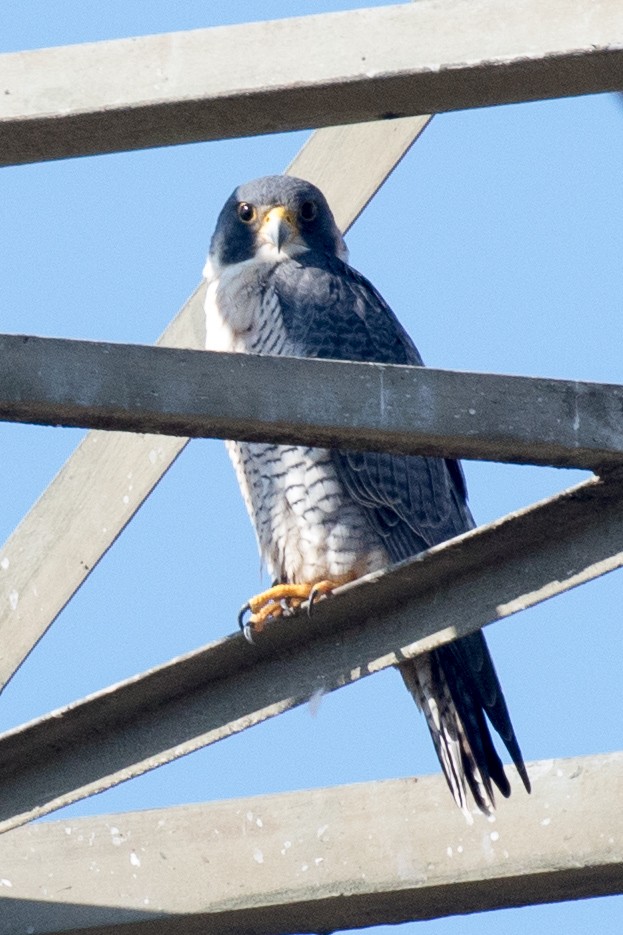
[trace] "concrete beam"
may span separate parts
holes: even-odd
[[[331,931],[623,892],[623,811],[616,807],[623,785],[623,753],[528,763],[533,786],[532,796],[518,795],[501,804],[494,823],[477,814],[471,827],[451,804],[443,778],[429,776],[82,819],[38,824],[0,837],[0,935],[80,933],[127,935],[231,935],[242,932],[270,935]]]
[[[510,4],[502,0],[422,0],[416,3],[72,46],[6,54],[0,57],[0,164],[5,165],[147,147],[360,122],[521,101],[623,89],[623,8],[618,0],[518,0]]]
[[[268,357],[0,334],[0,420],[196,437],[211,437],[317,445],[571,467],[598,470],[623,464],[623,386],[551,379],[443,371],[420,367]]]

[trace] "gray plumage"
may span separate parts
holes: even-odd
[[[210,349],[293,356],[422,365],[420,355],[400,323],[374,287],[346,262],[347,252],[324,196],[312,184],[282,175],[249,182],[234,192],[220,213],[205,272],[208,283],[206,306],[207,345]],[[227,443],[256,533],[261,554],[276,581],[303,582],[355,577],[405,559],[473,527],[461,465],[453,460],[377,453],[231,442]],[[480,809],[488,814],[494,806],[492,783],[506,796],[511,790],[487,726],[487,717],[503,740],[528,790],[527,774],[484,636],[480,631],[399,667],[409,690],[425,716],[448,784],[457,803],[468,816],[467,785]]]

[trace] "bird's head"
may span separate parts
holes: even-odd
[[[211,243],[206,274],[208,278],[229,266],[254,259],[277,262],[311,251],[327,256],[347,259],[347,249],[324,195],[310,182],[283,175],[265,177],[242,184],[233,192],[220,213]]]

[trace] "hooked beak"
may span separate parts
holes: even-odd
[[[263,219],[261,229],[262,239],[274,245],[279,253],[285,245],[298,237],[299,233],[298,229],[292,217],[283,206],[276,206],[268,211]]]

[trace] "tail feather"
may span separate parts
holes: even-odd
[[[467,792],[468,788],[478,808],[487,816],[495,810],[493,783],[506,798],[510,793],[510,786],[502,763],[494,746],[485,715],[502,738],[528,791],[530,784],[497,677],[484,638],[479,632],[477,641],[469,637],[435,650],[399,667],[406,685],[426,719],[441,766],[455,802],[471,823]]]
[[[454,800],[471,824],[472,820],[467,793],[469,788],[480,810],[488,815],[493,812],[495,805],[489,776],[480,769],[477,758],[472,749],[462,721],[445,679],[440,680],[435,659],[432,654],[426,654],[415,663],[401,664],[400,670],[404,680],[416,703],[424,715],[445,777]]]
[[[484,713],[506,747],[527,791],[531,792],[531,786],[500,683],[483,633],[479,631],[445,646],[434,652],[442,658],[442,665],[447,677],[452,685],[455,678],[462,684],[461,695],[470,699],[472,709],[474,701],[483,724],[488,742],[498,763],[508,792],[504,791],[496,778],[492,777],[504,795],[508,797],[510,789],[500,761],[495,751],[484,717]]]

